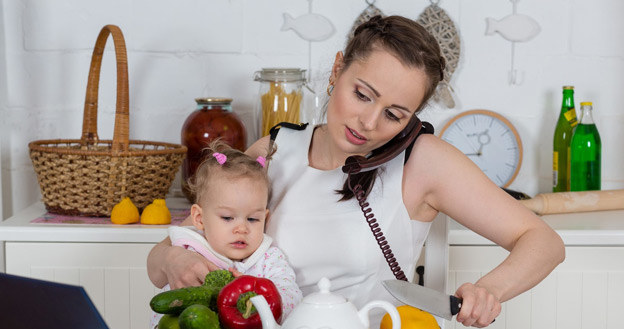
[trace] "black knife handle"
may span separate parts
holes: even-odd
[[[461,308],[463,300],[460,298],[450,295],[450,307],[451,315],[455,315],[458,314]],[[495,322],[495,319],[493,319],[492,323]]]
[[[462,301],[463,300],[459,298],[452,295],[450,295],[450,307],[451,315],[455,315],[460,312]]]

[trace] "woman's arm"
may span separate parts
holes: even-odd
[[[418,192],[413,189],[404,189],[406,204],[413,205],[410,210],[413,218],[419,218],[418,214],[425,214],[430,218],[435,211],[441,211],[468,228],[496,243],[511,252],[507,258],[498,266],[475,283],[462,285],[455,293],[465,300],[457,320],[465,325],[486,326],[500,313],[500,302],[504,302],[533,287],[547,276],[565,257],[564,245],[560,237],[537,216],[497,186],[469,159],[455,148],[434,136],[424,135],[419,138],[407,163],[404,186],[419,186]]]
[[[147,269],[149,278],[155,286],[161,288],[169,282],[171,289],[175,289],[190,286],[197,286],[202,284],[205,277],[208,272],[218,269],[218,267],[196,252],[180,247],[171,245],[171,240],[167,237],[153,248],[150,252],[147,259]],[[182,226],[191,225],[190,216],[180,224]]]
[[[216,266],[208,261],[202,256],[195,252],[187,250],[181,247],[172,246],[169,238],[166,238],[155,246],[149,253],[147,261],[147,269],[149,278],[156,287],[162,288],[165,284],[169,283],[172,289],[175,289],[188,286],[200,285],[209,271],[218,269]],[[245,152],[253,157],[262,156],[266,156],[269,143],[269,136],[266,136],[255,143]],[[180,225],[193,225],[189,215]]]

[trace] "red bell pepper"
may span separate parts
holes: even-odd
[[[222,288],[217,298],[217,302],[220,324],[227,329],[261,329],[262,326],[260,317],[255,308],[249,299],[254,296],[261,295],[265,298],[269,306],[276,321],[280,324],[282,313],[281,297],[277,288],[271,280],[247,275],[242,275],[237,278]]]

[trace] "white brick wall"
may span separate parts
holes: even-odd
[[[323,93],[335,52],[344,47],[345,35],[366,4],[363,0],[314,0],[313,11],[330,18],[338,32],[328,40],[312,44],[310,65],[308,61],[308,43],[290,31],[280,32],[283,12],[298,16],[308,12],[308,0],[191,0],[175,1],[153,0],[0,0],[0,33],[0,108],[1,114],[0,149],[3,201],[1,210],[6,217],[40,199],[38,186],[27,151],[28,141],[47,138],[78,138],[81,131],[83,103],[92,48],[100,28],[106,24],[118,24],[124,32],[128,49],[131,115],[130,138],[178,142],[182,123],[194,107],[194,98],[201,96],[225,96],[234,98],[233,106],[249,127],[253,122],[253,106],[259,85],[251,79],[255,70],[272,66],[312,68],[312,84]],[[512,13],[511,1],[479,0],[445,0],[440,2],[460,31],[462,45],[460,62],[452,81],[457,97],[457,107],[450,110],[434,105],[421,116],[439,128],[452,116],[467,109],[484,108],[500,112],[516,126],[523,140],[524,159],[520,173],[511,188],[533,194],[550,190],[552,133],[561,102],[561,85],[576,85],[575,102],[589,100],[595,103],[595,117],[603,142],[603,189],[624,188],[624,154],[620,141],[624,140],[624,116],[619,95],[624,88],[624,43],[624,23],[620,18],[624,11],[624,2],[617,0],[521,0],[517,11],[535,18],[543,30],[534,40],[516,45],[515,61],[522,78],[522,85],[512,86],[507,83],[512,44],[499,36],[485,36],[485,17],[501,18]],[[107,51],[104,58],[100,87],[99,135],[103,138],[111,138],[115,98],[115,69],[112,51]],[[375,4],[386,13],[416,18],[428,3],[408,0],[379,0]]]

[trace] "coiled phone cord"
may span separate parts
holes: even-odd
[[[398,263],[385,237],[381,231],[381,229],[367,201],[361,184],[357,184],[352,188],[350,179],[351,175],[348,176],[348,185],[358,202],[366,221],[367,222],[376,241],[382,251],[384,257],[396,279],[399,280],[408,281],[404,273]]]

